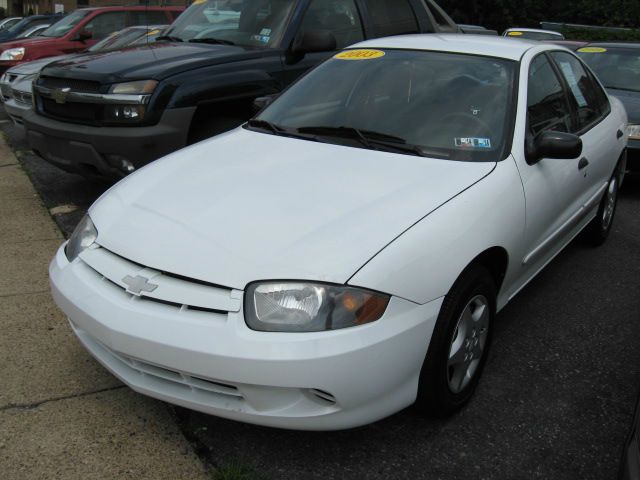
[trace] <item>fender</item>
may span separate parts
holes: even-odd
[[[347,284],[381,291],[422,304],[446,295],[459,275],[479,255],[494,246],[506,249],[509,258],[517,258],[523,247],[521,241],[525,228],[525,199],[520,177],[513,159],[510,155],[506,160],[499,162],[491,173],[428,215],[381,251],[351,277]],[[511,279],[517,274],[518,262],[510,262],[498,298],[498,308],[507,303],[503,298]],[[452,251],[459,252],[455,258],[443,253]],[[495,195],[496,190],[503,193],[499,196]]]

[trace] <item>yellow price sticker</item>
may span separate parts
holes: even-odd
[[[161,30],[159,29],[152,29],[154,30],[150,30],[147,34],[147,36],[151,36],[160,33]]]
[[[607,51],[607,49],[606,48],[598,47],[583,47],[579,49],[578,48],[577,52],[586,53],[603,53]]]
[[[510,31],[512,32],[508,32],[508,36],[522,36],[523,34],[523,32],[517,31]]]
[[[191,3],[197,5],[207,2],[206,1],[208,0],[195,0]]]
[[[369,49],[357,49],[355,50],[349,50],[341,52],[335,55],[334,58],[344,60],[367,60],[372,59],[379,58],[385,55],[385,52],[379,50]]]

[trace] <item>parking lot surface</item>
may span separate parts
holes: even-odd
[[[623,441],[629,427],[640,380],[640,182],[627,182],[622,192],[611,236],[602,248],[592,249],[574,241],[499,314],[490,355],[478,391],[467,408],[449,420],[422,419],[408,409],[376,424],[348,431],[329,433],[292,432],[242,424],[176,408],[180,428],[206,462],[214,466],[236,463],[248,466],[266,478],[317,479],[408,478],[448,479],[615,479]],[[110,185],[91,182],[55,169],[29,153],[21,130],[4,121],[1,125],[46,205],[65,234],[69,234],[88,207]]]

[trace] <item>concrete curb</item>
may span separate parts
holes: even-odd
[[[85,352],[73,335],[63,314],[56,308],[49,294],[47,266],[63,238],[4,138],[0,138],[0,246],[0,327],[3,332],[0,338],[0,470],[4,480],[121,478],[150,479],[209,479],[204,466],[178,428],[164,404],[135,393],[121,384]]]

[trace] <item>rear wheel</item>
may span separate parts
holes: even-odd
[[[495,315],[495,305],[496,289],[494,280],[489,271],[482,265],[472,265],[464,271],[444,299],[421,372],[416,407],[423,413],[436,416],[447,416],[462,408],[470,399],[475,389],[484,365],[491,342],[492,325]]]
[[[583,234],[583,239],[588,243],[594,246],[600,246],[606,241],[611,229],[617,205],[618,193],[622,178],[620,163],[616,168],[610,179],[605,192],[601,201],[595,218],[586,227]]]

